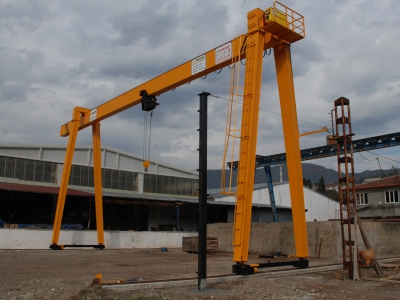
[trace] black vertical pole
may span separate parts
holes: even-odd
[[[204,92],[199,94],[200,98],[199,121],[199,193],[198,222],[198,290],[203,291],[206,289],[206,259],[207,229],[207,214],[206,216],[207,208],[207,97],[211,94]]]

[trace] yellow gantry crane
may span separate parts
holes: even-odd
[[[298,128],[290,48],[290,44],[305,38],[304,17],[276,1],[273,6],[264,10],[257,8],[247,13],[247,33],[238,36],[234,39],[148,81],[92,109],[79,107],[74,107],[72,120],[61,126],[60,135],[64,137],[69,136],[57,205],[50,249],[61,249],[67,246],[58,244],[62,218],[72,162],[78,131],[90,126],[92,127],[95,200],[98,245],[86,245],[90,247],[104,248],[104,234],[102,200],[101,162],[100,147],[100,121],[141,103],[143,110],[149,111],[157,107],[156,96],[241,60],[246,59],[239,158],[237,200],[235,211],[234,234],[233,242],[234,250],[233,259],[236,263],[235,273],[253,273],[259,265],[247,265],[251,219],[252,197],[254,181],[254,165],[255,165],[262,69],[263,51],[273,48],[274,54],[281,110],[285,144],[292,206],[292,212],[296,252],[294,256],[303,259],[308,258],[308,248],[301,166]]]

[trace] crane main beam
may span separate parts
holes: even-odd
[[[208,74],[219,70],[231,64],[232,61],[242,60],[246,58],[246,38],[240,35],[234,39],[195,58],[182,64],[108,101],[91,110],[89,114],[83,114],[80,120],[78,130],[83,129],[93,124],[141,103],[140,91],[146,90],[148,95],[153,96],[157,96]],[[301,35],[290,32],[277,36],[272,32],[267,32],[263,35],[262,46],[264,50],[272,48],[284,42],[293,42],[304,37]],[[68,136],[72,127],[74,119],[61,126],[60,135],[64,137]],[[222,51],[225,51],[224,58],[220,59]],[[231,50],[231,55],[225,53]]]

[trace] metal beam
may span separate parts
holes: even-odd
[[[377,136],[355,140],[353,140],[353,152],[360,152],[379,149],[387,148],[389,147],[400,146],[400,132],[393,133]],[[328,145],[317,147],[300,150],[301,160],[303,161],[316,159],[334,156],[336,156],[336,144],[331,144],[333,145]],[[257,155],[256,160],[256,168],[261,168],[261,167],[285,164],[286,162],[286,153],[281,153],[268,156]],[[238,161],[234,161],[233,164],[233,168],[236,169]]]

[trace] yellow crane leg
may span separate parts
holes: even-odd
[[[97,122],[92,125],[93,157],[94,182],[95,196],[96,221],[97,236],[98,244],[100,245],[104,245],[104,235],[103,214],[102,187],[101,164],[101,154],[100,131],[100,122]]]
[[[300,154],[300,149],[296,106],[290,48],[289,44],[284,43],[274,48],[274,53],[278,86],[282,118],[283,129],[286,153],[287,164],[290,192],[292,208],[292,217],[293,221],[296,257],[303,258],[308,257],[308,244],[303,187],[303,180]]]
[[[235,214],[235,220],[233,236],[233,261],[240,263],[245,262],[248,260],[252,206],[252,198],[254,186],[255,166],[258,125],[262,66],[264,38],[264,34],[261,30],[257,30],[260,23],[263,19],[264,15],[263,11],[258,8],[248,13],[248,29],[249,33],[247,39],[246,62],[243,104],[240,147],[237,188]]]
[[[73,111],[72,126],[69,137],[66,152],[60,185],[56,210],[52,234],[51,247],[57,245],[59,238],[64,208],[68,185],[72,163],[76,141],[80,122],[83,115],[90,112],[90,110],[85,108],[79,107],[75,107]]]

